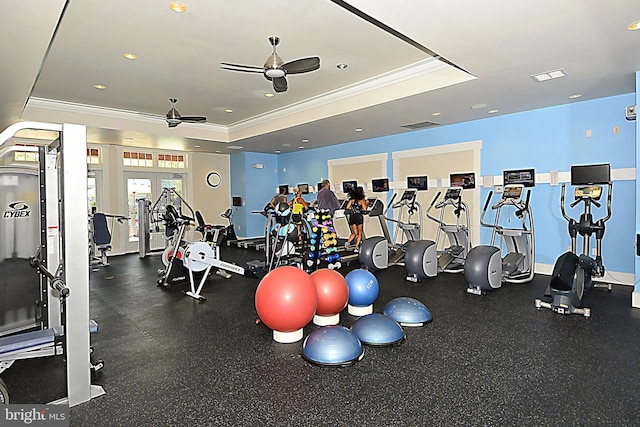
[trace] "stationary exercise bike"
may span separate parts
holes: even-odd
[[[462,191],[462,187],[450,187],[446,192],[443,200],[436,204],[442,192],[438,192],[426,212],[427,217],[438,224],[438,228],[435,239],[438,250],[438,272],[455,273],[461,273],[464,269],[464,264],[468,253],[471,249],[471,245],[469,237],[470,223],[469,212],[467,204],[463,201],[461,195]],[[455,223],[446,223],[446,217],[447,211],[451,212],[455,217]],[[440,215],[437,218],[429,213],[434,208],[440,211]],[[449,247],[443,247],[443,234],[448,239]],[[461,218],[464,216],[465,223],[461,223]]]
[[[591,210],[591,206],[601,207],[600,200],[602,195],[603,185],[595,185],[579,186],[575,188],[574,201],[570,204],[572,208],[579,204],[584,202],[584,210],[578,221],[570,217],[565,212],[565,184],[562,185],[561,198],[561,211],[564,218],[568,223],[568,229],[571,240],[571,251],[561,254],[554,266],[551,281],[545,295],[551,297],[551,302],[547,302],[540,299],[535,300],[536,309],[547,308],[559,314],[580,314],[590,318],[590,308],[582,308],[582,300],[585,292],[589,291],[594,287],[607,287],[610,293],[612,289],[611,284],[594,284],[592,277],[603,277],[605,273],[602,257],[602,241],[605,231],[605,224],[610,218],[612,213],[611,208],[612,184],[609,180],[607,196],[607,215],[594,222]],[[591,234],[595,235],[596,247],[596,258],[589,257]],[[577,235],[581,235],[583,242],[582,254],[577,255]]]
[[[493,225],[483,221],[494,192],[490,191],[481,215],[481,225],[493,229],[490,246],[484,245],[476,246],[468,253],[464,268],[464,274],[468,284],[467,292],[476,295],[485,295],[487,291],[491,291],[501,287],[502,282],[517,283],[525,283],[530,281],[534,278],[535,250],[534,228],[530,200],[531,190],[527,191],[526,200],[521,199],[524,188],[523,184],[509,184],[504,186],[502,197],[491,209],[496,211]],[[517,221],[518,226],[507,226],[500,222],[501,213],[503,209],[513,210],[513,218]],[[502,257],[503,244],[506,248],[506,255]],[[500,240],[499,246],[495,245],[497,236]],[[507,224],[513,219],[509,216]]]

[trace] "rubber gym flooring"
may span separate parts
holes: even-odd
[[[537,276],[531,284],[508,284],[484,297],[466,294],[464,276],[444,274],[420,284],[405,282],[402,266],[376,273],[381,290],[373,309],[378,313],[389,300],[401,296],[417,298],[429,307],[434,321],[420,328],[406,328],[407,339],[396,348],[366,347],[363,359],[352,366],[339,368],[312,366],[301,357],[302,342],[284,345],[273,341],[271,331],[258,320],[253,301],[259,279],[236,276],[226,279],[213,275],[202,290],[208,301],[201,303],[180,293],[180,285],[166,291],[155,286],[160,258],[154,255],[141,260],[134,254],[109,258],[111,265],[91,272],[91,316],[100,324],[100,332],[93,337],[94,355],[106,361],[96,380],[108,394],[70,409],[71,426],[464,426],[554,426],[559,425],[604,426],[640,425],[640,382],[637,375],[640,356],[640,310],[630,308],[632,287],[614,285],[612,294],[597,288],[585,297],[585,306],[592,308],[592,318],[557,315],[548,310],[536,311],[533,300],[543,294],[548,276]],[[3,374],[14,403],[44,403],[64,396],[64,361],[61,357],[18,361]],[[260,257],[258,251],[224,247],[222,253],[225,260],[239,263]],[[349,326],[356,318],[343,311],[340,324]],[[315,328],[307,325],[305,335]],[[358,267],[356,263],[341,272]]]

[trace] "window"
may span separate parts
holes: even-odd
[[[23,151],[20,150],[14,151],[14,161],[19,162],[38,162],[39,157],[34,145],[20,144],[16,144],[16,146],[22,146],[26,149]]]
[[[163,168],[186,169],[185,155],[167,154],[158,154],[158,167]]]
[[[100,160],[100,153],[98,148],[87,148],[87,164],[97,165],[101,163]]]
[[[126,166],[153,167],[153,153],[130,152],[126,151],[123,154],[123,165]]]

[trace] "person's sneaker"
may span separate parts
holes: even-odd
[[[349,244],[351,243],[347,242],[345,244],[345,250],[349,250],[351,245]]]
[[[218,269],[216,272],[216,274],[227,279],[231,278],[231,274],[221,269]]]

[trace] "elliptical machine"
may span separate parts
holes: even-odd
[[[565,188],[566,184],[562,183],[561,200],[561,214],[568,223],[568,229],[571,240],[571,251],[562,254],[556,261],[553,271],[551,281],[544,296],[551,297],[551,302],[547,302],[540,299],[535,300],[536,309],[547,308],[559,314],[580,314],[590,318],[590,308],[582,308],[582,300],[585,292],[589,291],[594,287],[607,287],[610,293],[612,289],[611,284],[596,285],[592,281],[593,276],[599,278],[604,276],[605,270],[602,259],[602,241],[605,231],[605,224],[610,218],[612,213],[611,208],[612,184],[609,177],[606,182],[608,186],[607,199],[607,215],[594,222],[591,210],[591,205],[601,208],[602,185],[582,185],[574,179],[574,169],[572,166],[572,185],[580,185],[575,188],[574,201],[570,204],[572,208],[579,204],[584,202],[584,210],[578,221],[570,217],[565,213]],[[591,234],[595,234],[596,246],[596,259],[589,257]],[[577,235],[581,235],[583,242],[582,254],[577,255]],[[609,165],[595,165],[608,169]],[[595,182],[601,184],[605,182]],[[604,174],[609,175],[608,171]]]
[[[364,239],[361,244],[358,259],[363,267],[370,270],[381,270],[393,265],[404,265],[407,272],[406,280],[418,282],[425,278],[437,276],[437,254],[435,242],[431,240],[421,240],[421,233],[422,227],[421,220],[422,214],[421,205],[416,201],[417,189],[407,189],[403,193],[399,201],[394,203],[396,193],[392,198],[387,209],[391,208],[399,210],[398,219],[388,217],[384,215],[378,215],[380,226],[384,236],[377,236]],[[394,238],[392,242],[386,222],[388,220],[396,223]],[[411,222],[411,216],[417,212],[420,223]],[[401,232],[407,240],[403,243],[397,242]],[[407,219],[403,221],[403,212],[406,208],[408,215]]]
[[[522,194],[525,187],[521,184],[509,184],[504,186],[502,197],[491,209],[496,211],[494,224],[485,223],[484,218],[494,191],[490,191],[481,215],[481,225],[493,229],[490,246],[484,245],[477,246],[470,250],[464,265],[464,274],[468,284],[467,292],[476,295],[486,295],[486,292],[500,288],[502,282],[517,283],[525,283],[531,281],[534,276],[535,252],[534,225],[529,201],[531,190],[527,191],[526,200],[522,201]],[[509,208],[515,209],[514,215],[519,221],[519,227],[506,227],[500,221],[501,210]],[[502,257],[503,243],[506,247],[506,255]],[[495,242],[498,235],[500,239],[499,246],[495,246]]]
[[[471,249],[471,245],[469,237],[470,223],[469,212],[467,204],[463,201],[461,195],[462,187],[450,187],[446,192],[443,200],[435,204],[442,192],[438,192],[426,212],[427,217],[438,224],[435,241],[438,249],[438,272],[455,273],[461,273],[464,269],[464,264],[468,253]],[[455,223],[446,223],[446,216],[447,208],[452,212],[456,219]],[[431,216],[430,211],[434,208],[440,210],[439,217]],[[441,239],[444,233],[449,243],[449,247],[444,247]],[[464,213],[465,224],[461,224],[461,218]]]

